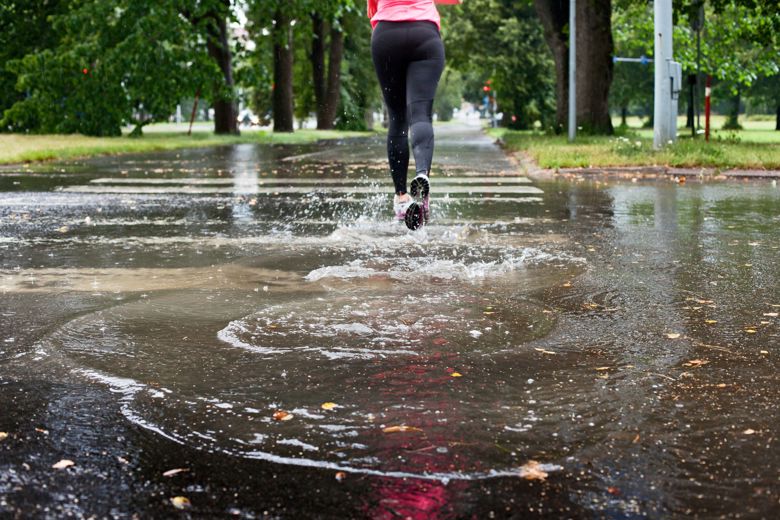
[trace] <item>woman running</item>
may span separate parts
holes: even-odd
[[[434,0],[368,0],[368,12],[373,28],[371,45],[373,61],[388,112],[389,122],[387,141],[388,160],[395,188],[394,207],[396,218],[406,221],[408,227],[416,230],[427,218],[429,206],[430,174],[434,144],[432,120],[433,103],[438,83],[444,67],[445,59],[444,47],[440,35],[440,18]],[[409,159],[409,130],[411,134],[416,173],[407,193],[407,175]]]

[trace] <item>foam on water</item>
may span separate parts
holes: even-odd
[[[503,275],[530,266],[564,262],[568,264],[583,264],[585,259],[559,253],[549,253],[536,248],[523,248],[516,252],[510,253],[495,261],[467,261],[448,259],[406,258],[384,259],[376,257],[370,260],[358,259],[342,265],[330,265],[315,269],[308,273],[304,279],[311,282],[331,278],[347,279],[356,278],[387,277],[405,282],[412,278],[469,281]],[[382,263],[386,264],[379,268]]]

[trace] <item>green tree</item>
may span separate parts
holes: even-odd
[[[542,30],[528,2],[508,0],[470,0],[452,10],[444,11],[445,19],[443,31],[449,66],[454,69],[477,76],[483,81],[490,80],[499,106],[499,110],[505,114],[502,124],[518,128],[531,128],[536,120],[547,126],[552,126],[553,104],[552,62],[546,49]]]
[[[56,44],[58,35],[52,25],[50,17],[67,11],[69,0],[6,0],[0,3],[0,72],[0,120],[6,109],[25,98],[29,93],[16,89],[17,74],[10,69],[6,65],[21,59],[28,54],[52,47]]]
[[[83,0],[69,5],[69,10],[50,17],[56,36],[51,47],[29,53],[21,59],[11,61],[7,67],[17,75],[17,88],[27,96],[7,110],[0,125],[16,131],[26,130],[63,133],[77,132],[92,135],[119,135],[122,124],[129,122],[136,124],[135,135],[149,122],[167,119],[180,99],[191,96],[199,87],[214,103],[215,109],[226,124],[215,130],[231,132],[230,121],[235,125],[235,114],[222,116],[220,101],[232,97],[232,87],[212,49],[220,44],[213,40],[219,33],[217,17],[227,16],[225,0],[171,2],[164,0]]]
[[[771,3],[757,4],[749,0],[715,0],[710,4],[705,4],[705,21],[702,34],[701,63],[702,72],[713,76],[730,87],[732,100],[725,128],[739,128],[738,117],[742,93],[761,76],[770,76],[780,71],[780,42],[775,31],[780,27],[780,9]],[[692,11],[684,2],[678,12],[675,29],[675,58],[682,63],[684,69],[696,70],[697,55],[691,21]]]
[[[626,117],[630,111],[635,110],[645,114],[652,114],[654,82],[653,63],[646,64],[627,62],[615,63],[613,80],[610,92],[610,106],[621,114],[621,126],[627,126]],[[652,57],[653,35],[653,17],[652,8],[645,4],[616,2],[613,8],[612,27],[616,56],[633,58]]]

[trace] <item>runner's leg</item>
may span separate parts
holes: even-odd
[[[387,147],[388,159],[396,194],[407,193],[407,176],[410,153],[408,139],[408,128],[406,91],[407,91],[407,59],[399,49],[405,40],[407,32],[405,24],[389,22],[380,22],[375,29],[372,38],[372,58],[388,112],[389,120],[387,139]]]
[[[415,159],[417,173],[429,174],[431,168],[434,146],[434,135],[432,121],[433,103],[438,83],[444,68],[445,60],[444,48],[438,30],[434,24],[426,22],[415,22],[413,27],[410,31],[410,39],[417,43],[411,62],[408,67],[406,77],[406,100],[408,107],[409,120],[412,142],[412,149]]]

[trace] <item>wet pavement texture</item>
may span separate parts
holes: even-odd
[[[531,182],[473,125],[438,126],[430,226],[413,233],[391,218],[391,186],[380,138],[291,147],[246,145],[4,168],[0,173],[0,433],[0,515],[11,517],[191,517],[556,518],[776,517],[780,509],[780,456],[777,451],[780,288],[780,191],[771,183],[570,180]],[[186,496],[192,504],[180,512],[169,499]],[[65,470],[51,468],[63,458],[76,463]]]

